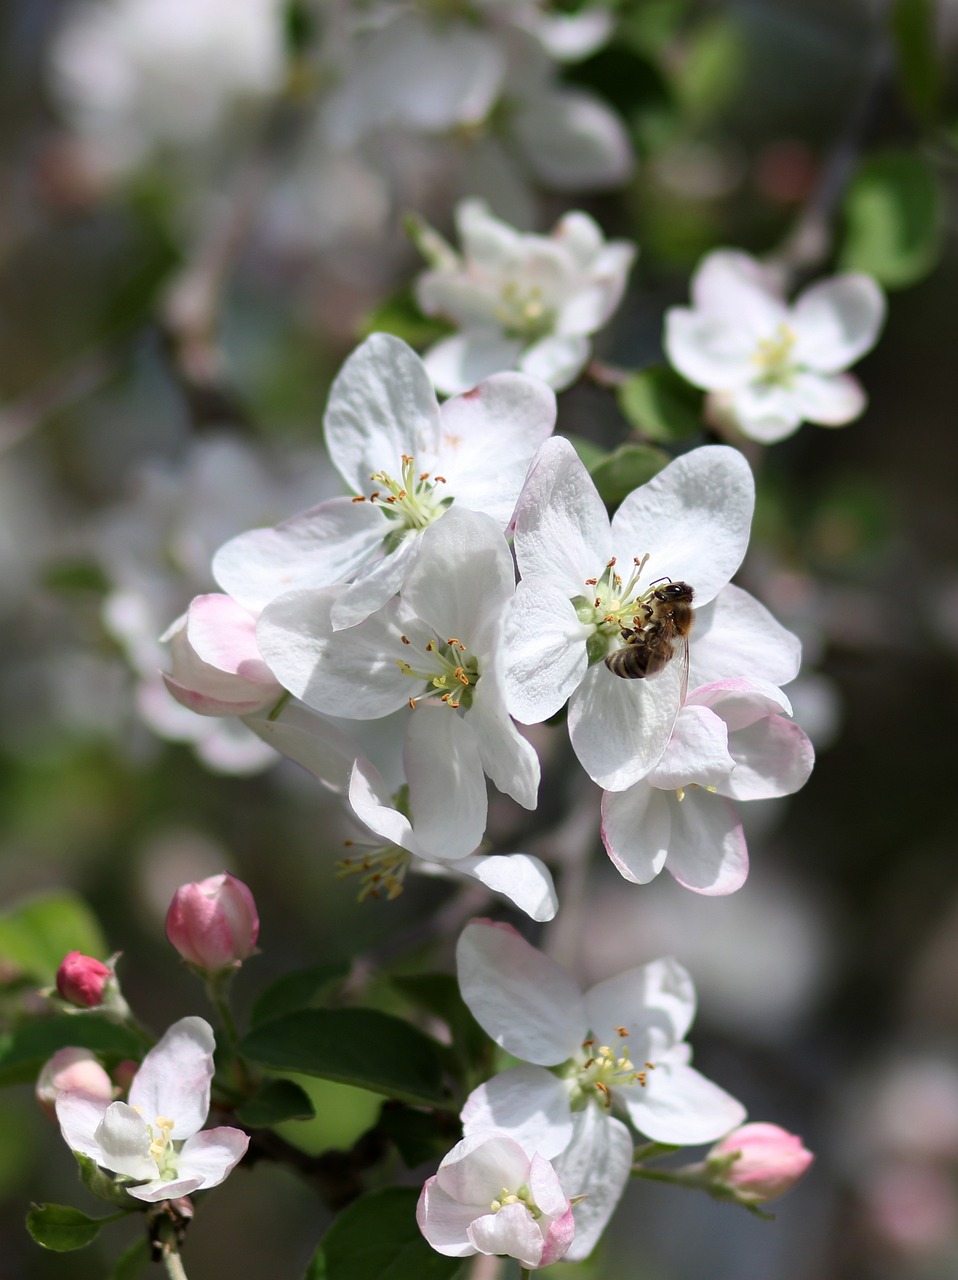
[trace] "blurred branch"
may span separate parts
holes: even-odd
[[[116,346],[98,348],[85,354],[64,369],[54,374],[38,388],[10,404],[0,409],[0,453],[20,442],[55,413],[81,400],[104,384],[118,369],[125,355],[124,349]]]

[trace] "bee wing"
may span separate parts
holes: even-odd
[[[690,665],[690,652],[688,635],[683,638],[682,650],[677,657],[681,665],[680,700],[680,707],[684,705],[688,692]]]

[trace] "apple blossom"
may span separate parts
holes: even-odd
[[[844,371],[874,346],[885,316],[885,300],[879,286],[867,275],[851,273],[817,282],[803,291],[791,306],[785,302],[780,280],[775,271],[739,250],[717,250],[703,260],[692,279],[692,308],[673,308],[666,315],[665,346],[670,362],[691,383],[715,394],[716,413],[727,416],[746,436],[769,444],[789,436],[804,420],[831,427],[845,424],[863,413],[867,399],[859,383]]]
[[[70,951],[61,962],[56,973],[56,987],[62,999],[79,1008],[92,1008],[101,1005],[107,997],[108,989],[116,980],[112,967],[79,951]]]
[[[98,1166],[120,1176],[130,1196],[148,1203],[173,1199],[220,1184],[246,1152],[249,1137],[238,1128],[224,1127],[201,1131],[209,1110],[215,1041],[210,1025],[199,1017],[186,1017],[175,1023],[146,1055],[130,1087],[129,1102],[108,1102],[105,1098],[80,1090],[61,1091],[55,1105],[63,1137],[73,1150],[94,1160]]]
[[[814,1159],[813,1154],[805,1149],[799,1137],[776,1125],[767,1123],[753,1123],[742,1126],[729,1134],[711,1148],[706,1157],[706,1169],[714,1174],[716,1182],[732,1189],[751,1203],[763,1203],[781,1196],[791,1189],[807,1171]]]
[[[685,887],[710,895],[731,893],[743,884],[749,867],[744,833],[732,801],[770,798],[790,794],[805,784],[815,758],[811,743],[799,727],[786,718],[790,708],[783,693],[771,685],[759,686],[746,680],[727,680],[701,687],[688,696],[679,712],[666,751],[644,780],[623,791],[604,793],[602,804],[602,838],[610,858],[626,880],[646,884],[665,867]]]
[[[273,671],[291,693],[325,715],[376,720],[405,705],[435,697],[451,715],[462,715],[463,728],[433,743],[422,742],[420,753],[450,795],[475,768],[476,759],[498,788],[528,808],[535,808],[540,766],[534,749],[518,732],[507,713],[502,689],[501,618],[515,588],[512,556],[496,519],[458,506],[422,533],[422,545],[399,597],[357,625],[337,631],[333,613],[346,588],[302,589],[282,595],[264,609],[257,631],[258,644]]]
[[[777,685],[795,677],[798,669],[799,643],[746,593],[726,585],[741,562],[747,546],[754,496],[751,471],[739,452],[726,446],[701,447],[679,458],[625,499],[611,521],[589,474],[568,442],[558,437],[541,446],[515,510],[515,555],[522,578],[506,614],[504,675],[508,709],[523,724],[547,720],[569,699],[569,732],[576,755],[594,781],[607,790],[624,790],[646,775],[666,751],[688,677],[700,685],[753,672],[756,678]],[[601,659],[623,645],[623,629],[632,627],[662,580],[685,581],[694,591],[695,624],[691,633],[688,669],[681,656],[647,679],[624,679],[610,671]]]
[[[477,852],[486,826],[486,784],[474,742],[458,742],[466,732],[465,720],[447,713],[446,708],[426,703],[409,720],[404,753],[408,784],[405,804],[390,802],[379,774],[365,758],[355,761],[346,798],[353,813],[367,833],[348,842],[349,852],[339,865],[341,876],[357,874],[361,877],[360,901],[368,896],[395,899],[402,891],[405,874],[410,869],[433,874],[463,874],[504,895],[534,920],[553,919],[558,905],[551,874],[540,860],[525,854],[489,855]],[[453,754],[465,763],[451,788],[434,760]]]
[[[455,324],[461,332],[434,345],[425,353],[425,365],[436,386],[446,393],[464,392],[485,376],[512,368],[541,378],[556,390],[569,386],[583,370],[592,351],[589,337],[605,324],[621,300],[636,248],[627,241],[605,242],[598,224],[584,212],[567,213],[547,236],[520,233],[490,214],[483,201],[465,200],[456,207],[456,222],[463,253],[461,257],[449,249],[416,281],[416,298],[427,315],[439,315]]]
[[[346,361],[331,390],[325,418],[326,439],[331,459],[356,496],[328,500],[272,529],[253,530],[228,542],[214,557],[214,573],[225,591],[254,613],[291,588],[351,584],[333,604],[332,621],[336,629],[355,625],[383,606],[401,587],[425,531],[455,503],[489,514],[504,530],[509,524],[531,457],[553,429],[556,411],[554,393],[538,380],[518,373],[500,373],[439,407],[428,373],[419,357],[399,338],[375,333]]]
[[[51,1119],[55,1119],[55,1104],[57,1096],[64,1090],[77,1090],[112,1101],[114,1094],[114,1087],[111,1078],[94,1054],[88,1049],[77,1047],[65,1047],[56,1051],[40,1070],[35,1089],[35,1095],[39,1104]]]
[[[622,1106],[635,1128],[655,1141],[680,1145],[711,1141],[745,1119],[741,1104],[689,1066],[690,1050],[683,1040],[695,1012],[695,994],[689,974],[673,959],[659,960],[600,983],[585,994],[565,970],[531,946],[510,926],[475,920],[464,928],[457,946],[458,979],[463,998],[479,1023],[502,1048],[525,1063],[499,1074],[471,1092],[461,1116],[467,1136],[492,1130],[509,1133],[525,1146],[578,1169],[578,1191],[589,1196],[576,1211],[577,1237],[572,1259],[588,1255],[628,1180],[633,1146],[624,1125],[610,1113],[614,1104]]]
[[[224,873],[183,885],[176,890],[167,913],[165,924],[167,938],[183,959],[196,968],[210,974],[238,966],[254,952],[259,930],[259,919],[253,894],[244,883],[229,873]]]
[[[467,1257],[478,1253],[516,1258],[524,1268],[533,1269],[549,1265],[567,1253],[575,1231],[571,1204],[552,1165],[537,1152],[530,1157],[520,1144],[505,1134],[485,1133],[466,1137],[444,1157],[436,1174],[425,1181],[417,1208],[417,1221],[424,1237],[437,1252],[452,1257]]]

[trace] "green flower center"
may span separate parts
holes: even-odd
[[[796,369],[791,355],[798,337],[789,326],[781,322],[774,336],[760,340],[751,360],[758,366],[760,373],[759,381],[765,386],[788,386]]]
[[[523,287],[519,281],[510,278],[500,287],[498,303],[495,310],[495,317],[507,337],[533,342],[553,331],[556,317],[554,310],[546,306],[539,286]]]
[[[426,697],[435,697],[453,708],[466,710],[472,705],[475,687],[480,675],[478,659],[470,653],[463,642],[454,637],[441,641],[428,641],[421,650],[404,634],[401,640],[417,663],[404,659],[395,659],[403,674],[420,681],[426,681],[430,686],[424,694],[409,699],[410,706],[414,708],[417,702]]]
[[[648,1071],[654,1070],[654,1063],[645,1062],[642,1069],[637,1069],[632,1061],[625,1043],[629,1033],[625,1027],[615,1027],[620,1040],[619,1046],[597,1045],[591,1034],[583,1043],[580,1054],[563,1067],[563,1074],[573,1082],[571,1101],[574,1110],[583,1107],[591,1097],[607,1110],[612,1106],[612,1088],[631,1087],[635,1085],[646,1087]]]
[[[601,576],[586,580],[585,584],[592,594],[575,596],[572,600],[579,621],[594,628],[587,641],[587,652],[590,665],[600,661],[610,652],[620,646],[622,628],[632,628],[636,617],[642,622],[652,615],[651,605],[654,597],[656,583],[641,592],[637,589],[643,569],[649,558],[647,554],[633,559],[634,570],[626,582],[616,570],[616,561],[614,557],[607,564]]]
[[[528,1186],[524,1184],[513,1192],[507,1188],[502,1188],[498,1196],[490,1202],[491,1212],[496,1213],[506,1205],[521,1203],[525,1206],[535,1220],[542,1216],[542,1212],[532,1198],[531,1192]]]
[[[357,496],[352,501],[376,503],[395,527],[386,535],[387,550],[394,550],[408,531],[420,531],[439,518],[452,503],[453,498],[440,496],[440,487],[446,483],[445,477],[424,472],[416,474],[414,456],[402,455],[401,477],[397,480],[385,471],[373,472],[370,478],[379,487],[366,496]]]

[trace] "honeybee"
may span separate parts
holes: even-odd
[[[638,679],[653,675],[662,670],[674,657],[677,641],[684,641],[686,665],[688,661],[688,637],[695,617],[691,605],[694,595],[693,588],[686,583],[666,580],[665,585],[654,587],[649,598],[633,618],[633,627],[622,627],[623,646],[605,656],[605,664],[613,674],[625,679]]]

